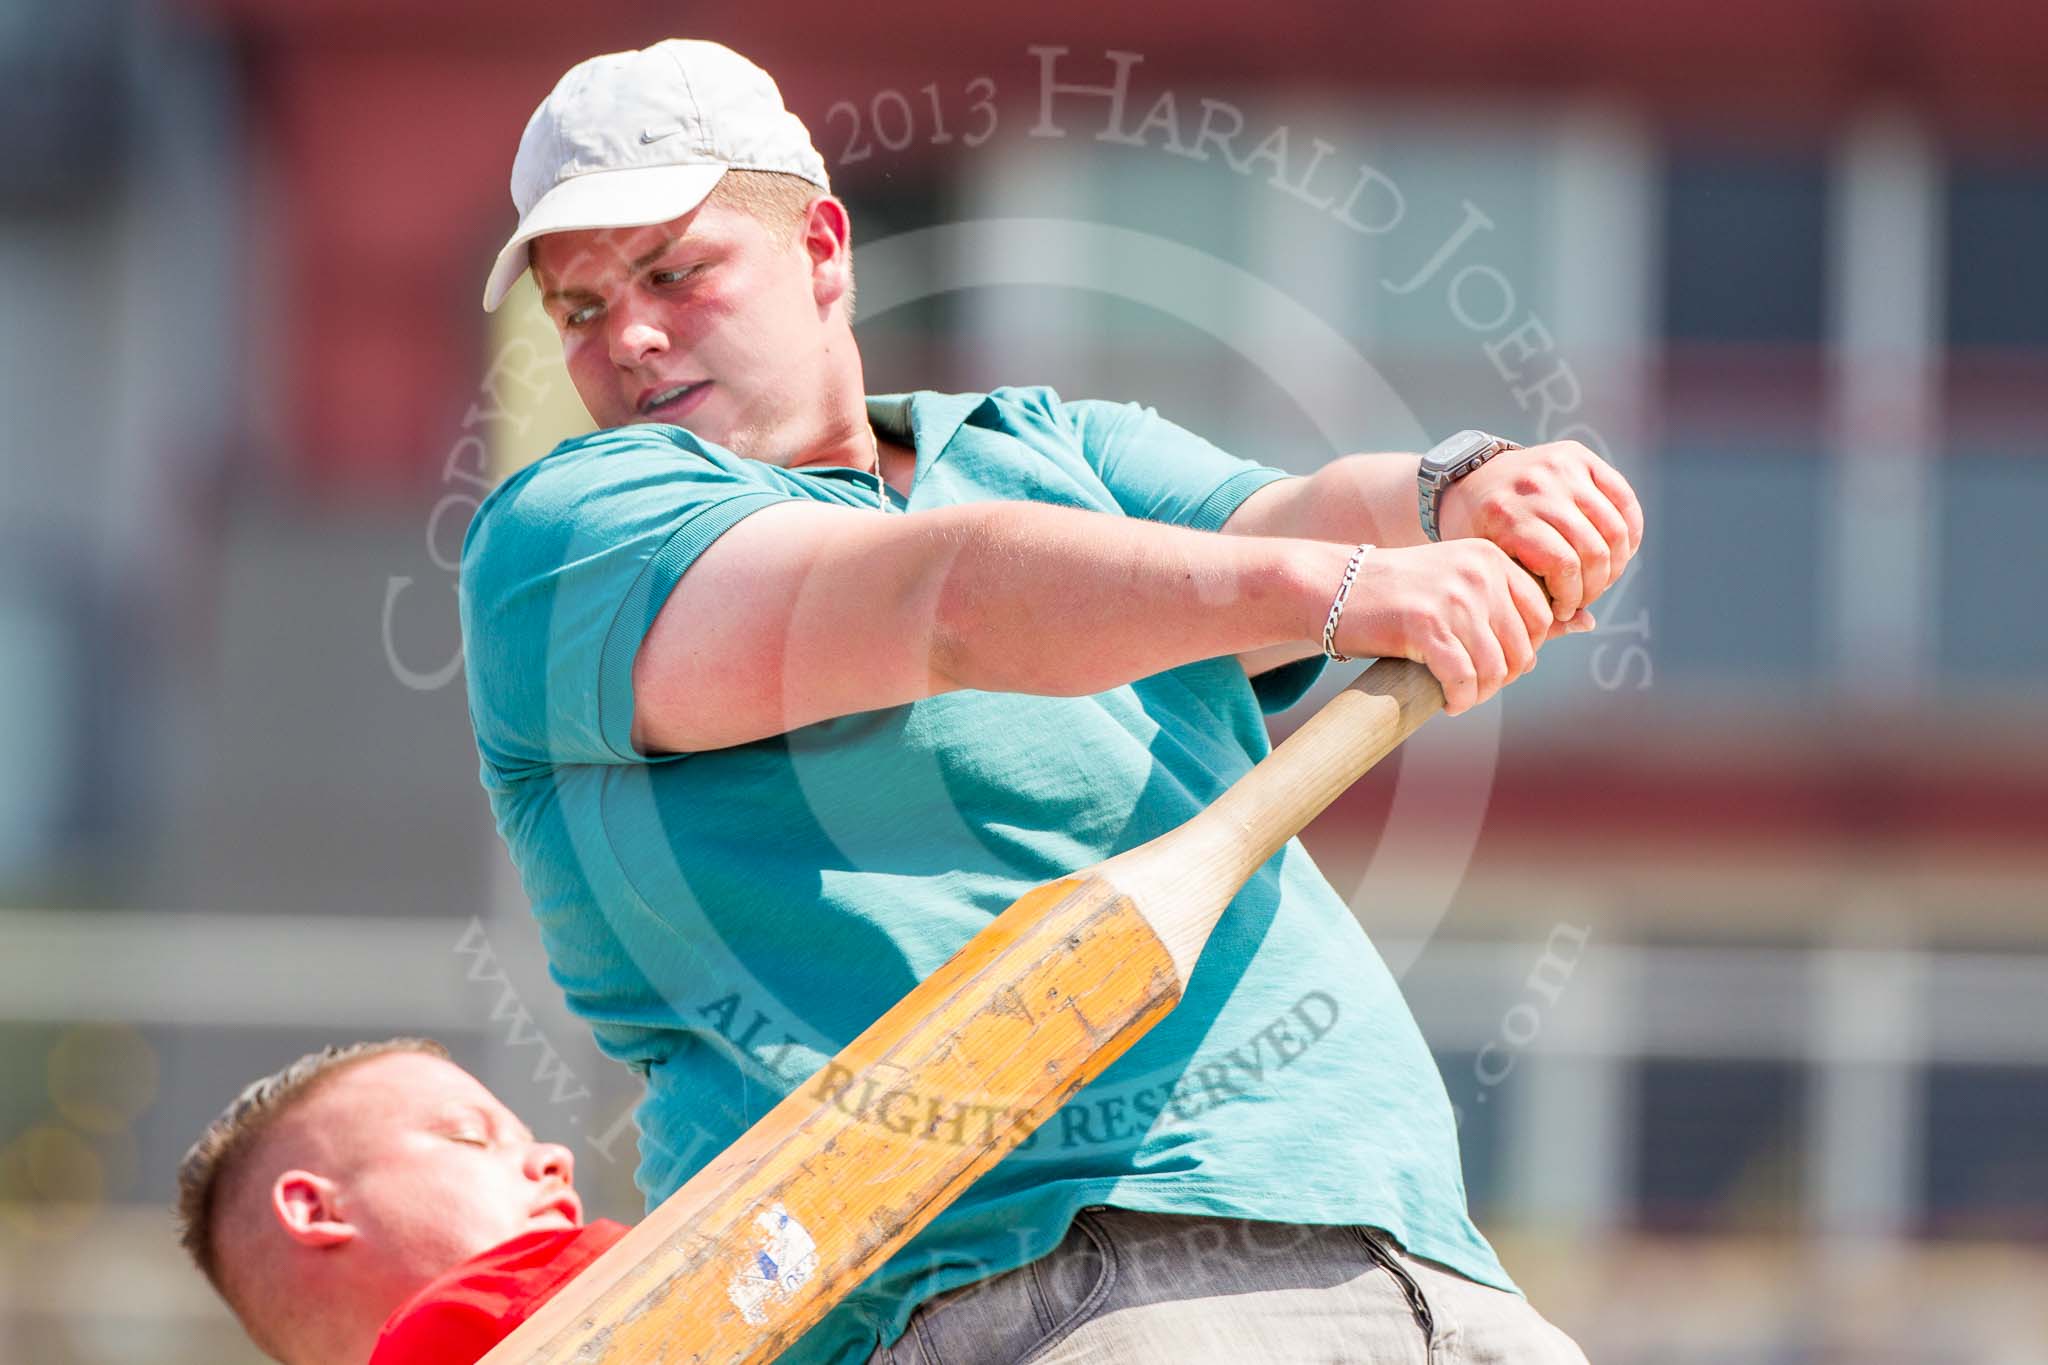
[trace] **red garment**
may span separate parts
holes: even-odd
[[[519,1236],[454,1267],[413,1297],[385,1323],[368,1365],[472,1365],[628,1231],[624,1225],[599,1219],[581,1228],[537,1231]]]

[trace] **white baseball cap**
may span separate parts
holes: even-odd
[[[529,242],[551,232],[650,225],[681,216],[701,204],[728,168],[794,173],[830,192],[826,168],[801,121],[785,108],[778,87],[764,69],[722,45],[704,40],[666,39],[643,50],[598,55],[570,69],[532,115],[521,140],[509,183],[520,223],[494,263],[483,297],[484,311],[494,311],[530,263]]]

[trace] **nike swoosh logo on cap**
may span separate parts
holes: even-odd
[[[680,131],[680,127],[671,127],[666,129],[646,128],[641,131],[639,140],[643,145],[650,144],[664,139]]]

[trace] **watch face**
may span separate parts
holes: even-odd
[[[1465,429],[1442,441],[1425,456],[1424,467],[1433,473],[1462,474],[1468,461],[1490,449],[1495,443],[1495,438],[1481,431]]]

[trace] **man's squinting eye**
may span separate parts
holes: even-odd
[[[648,276],[649,282],[657,286],[669,286],[681,283],[699,272],[703,267],[701,263],[683,267],[667,267],[654,270]],[[566,329],[581,328],[594,320],[601,306],[595,302],[570,311],[562,316],[561,326]]]

